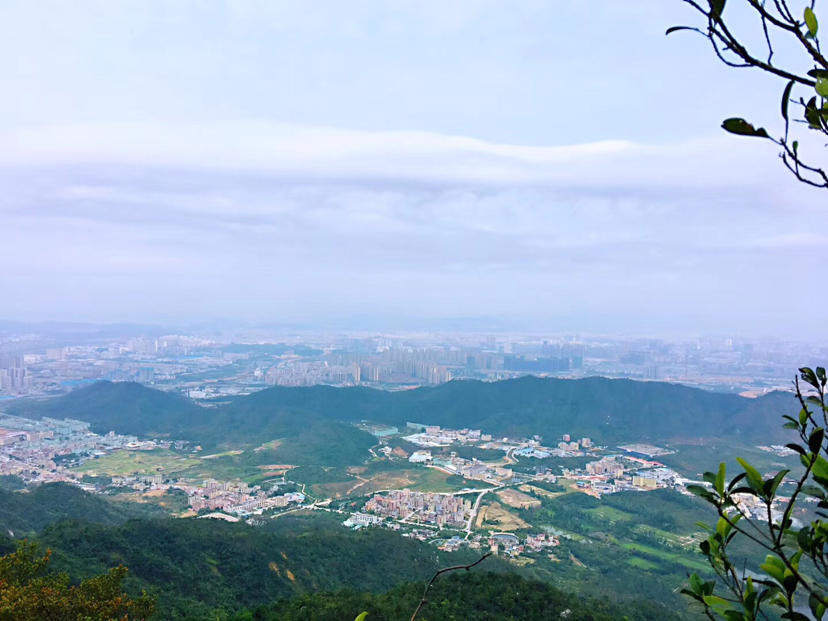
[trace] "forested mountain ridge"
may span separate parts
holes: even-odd
[[[57,398],[42,400],[21,400],[5,406],[9,413],[27,416],[71,417],[91,422],[94,431],[173,437],[207,443],[245,443],[294,436],[321,421],[353,422],[367,420],[401,426],[410,421],[453,427],[475,427],[496,435],[527,436],[537,434],[553,440],[565,432],[613,441],[719,435],[724,428],[730,434],[748,439],[759,438],[768,441],[781,435],[780,417],[794,406],[790,393],[777,392],[753,399],[662,382],[642,382],[622,379],[590,378],[571,380],[529,377],[497,382],[453,381],[443,385],[393,393],[364,387],[338,388],[327,386],[299,387],[274,387],[236,398],[215,407],[201,407],[183,397],[131,383],[100,382]]]

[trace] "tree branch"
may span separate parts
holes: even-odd
[[[454,566],[438,570],[427,584],[424,590],[423,595],[417,607],[411,617],[411,621],[415,621],[420,611],[427,602],[426,596],[433,584],[439,576],[445,573],[458,570],[469,570],[483,561],[493,553],[489,552],[473,563],[466,565],[462,565]]]

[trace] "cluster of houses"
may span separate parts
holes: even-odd
[[[364,506],[365,511],[383,517],[387,517],[414,522],[422,522],[436,525],[440,527],[451,525],[463,525],[471,513],[472,507],[471,503],[461,497],[445,494],[416,492],[405,489],[391,491],[384,495],[374,495]]]
[[[139,441],[137,437],[110,433],[102,435],[91,432],[89,423],[71,419],[60,420],[46,417],[36,420],[2,414],[0,418],[0,475],[15,475],[30,483],[38,483],[64,481],[75,482],[75,475],[67,469],[66,464],[58,465],[56,458],[71,455],[74,466],[117,449],[146,450],[155,448],[160,445],[154,441]]]
[[[598,497],[602,495],[624,491],[645,491],[663,488],[683,489],[683,480],[678,473],[658,462],[627,455],[605,456],[596,461],[586,464],[583,470],[565,470],[564,476],[575,480],[580,491]]]
[[[526,551],[539,552],[545,549],[560,545],[560,540],[555,536],[546,532],[533,535],[528,535],[522,544],[520,540],[516,535],[509,533],[497,533],[490,535],[488,542],[489,548],[491,553],[497,555],[502,553],[507,556],[514,557],[518,556]]]
[[[442,428],[438,425],[421,425],[417,423],[407,423],[408,429],[420,429],[421,433],[417,433],[404,437],[406,441],[425,447],[437,447],[448,446],[454,443],[465,444],[475,444],[481,442],[487,442],[492,440],[491,434],[484,434],[478,429],[470,429],[466,428],[457,430],[445,428]]]

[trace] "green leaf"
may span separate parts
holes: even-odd
[[[714,486],[715,490],[719,493],[720,497],[724,493],[724,489],[726,470],[726,465],[723,461],[719,465],[718,471],[715,477]]]
[[[828,79],[824,78],[821,78],[817,80],[815,87],[816,92],[822,97],[828,98]]]
[[[725,539],[732,529],[732,527],[729,521],[723,518],[719,518],[716,528],[716,532],[724,539]]]
[[[821,128],[821,114],[816,105],[816,96],[810,99],[805,105],[804,116],[809,125],[810,128],[820,130]],[[810,375],[815,377],[812,370],[804,368],[799,370],[803,372],[802,379],[810,383],[810,380],[806,379],[805,371],[810,372]],[[815,387],[815,384],[811,384]]]
[[[772,555],[768,555],[764,563],[760,567],[764,572],[770,576],[781,585],[784,581],[786,569],[787,569],[783,562],[778,558]]]
[[[697,28],[685,26],[675,26],[667,29],[664,35],[669,35],[674,32],[685,30],[696,31],[694,32],[699,32]]]
[[[805,23],[808,29],[808,34],[813,38],[817,37],[818,27],[818,21],[813,11],[810,7],[806,7],[804,11],[804,17]]]
[[[812,471],[815,478],[828,479],[828,462],[820,455],[818,455]]]
[[[819,387],[819,383],[816,375],[812,369],[808,367],[803,367],[799,369],[801,379],[816,389],[820,388]],[[811,99],[808,104],[808,107],[815,107],[816,103],[814,99]]]
[[[717,499],[713,493],[703,486],[691,484],[686,486],[686,490],[697,496],[703,498],[709,502],[715,504]]]
[[[813,546],[811,534],[811,529],[805,525],[797,534],[797,544],[801,549],[806,551],[810,551]]]
[[[731,603],[723,598],[713,595],[708,595],[703,598],[705,604],[706,604],[717,613],[725,616],[728,612],[732,610]]]
[[[822,445],[824,437],[824,428],[816,428],[811,434],[808,440],[809,450],[814,453],[818,453]]]
[[[711,16],[715,17],[719,17],[723,12],[726,0],[709,0]]]
[[[742,458],[736,458],[740,465],[744,468],[749,486],[760,495],[763,493],[763,480],[759,472],[745,460]]]
[[[756,128],[751,124],[741,118],[727,118],[722,124],[722,128],[731,133],[738,135],[749,136],[754,137],[769,138],[767,131],[763,128]]]
[[[784,89],[781,104],[781,113],[785,121],[789,120],[788,108],[792,89],[796,81],[790,80]]]
[[[739,473],[737,476],[732,479],[728,486],[728,490],[729,492],[733,490],[739,482],[743,480],[746,476],[744,472],[743,473]]]
[[[812,613],[817,620],[821,620],[825,612],[826,608],[814,594],[809,595],[809,606]]]
[[[805,451],[803,447],[799,445],[794,443],[784,445],[788,448],[800,454],[801,455],[805,454]]]
[[[774,478],[764,482],[763,488],[767,497],[772,498],[775,494],[777,489],[784,478],[791,470],[783,469],[778,472],[774,477]]]
[[[355,619],[355,621],[365,621],[368,615],[368,612],[366,611],[358,615]]]

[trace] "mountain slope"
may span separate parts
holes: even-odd
[[[206,421],[205,415],[208,411],[182,396],[149,388],[135,382],[116,382],[103,381],[77,389],[59,397],[48,399],[29,399],[17,400],[4,407],[9,414],[32,417],[72,418],[89,422],[93,431],[103,433],[113,430],[121,434],[144,435],[150,432],[161,435],[169,434],[173,429],[202,426]]]
[[[484,571],[457,572],[436,582],[428,596],[428,601],[419,617],[426,621],[454,621],[458,619],[528,621],[565,618],[570,621],[607,621],[619,619],[660,621],[668,617],[675,619],[684,618],[684,612],[666,608],[663,604],[641,600],[631,603],[616,603],[571,594],[545,583],[527,579],[515,574],[495,574]],[[261,607],[250,613],[237,615],[236,621],[247,621],[252,618],[263,621],[297,621],[311,618],[317,621],[338,621],[355,618],[363,611],[369,611],[368,619],[376,621],[392,621],[408,618],[418,605],[423,592],[423,583],[404,583],[383,594],[344,592],[311,594]],[[692,618],[688,610],[686,618]]]
[[[327,527],[314,520],[312,524],[290,523],[283,517],[285,525],[272,530],[208,519],[152,520],[134,520],[120,526],[110,527],[73,521],[61,522],[43,532],[39,540],[54,551],[54,568],[66,571],[75,579],[92,576],[122,562],[130,570],[128,585],[137,592],[145,588],[158,597],[162,618],[216,618],[210,612],[219,609],[229,612],[306,592],[347,588],[379,592],[407,580],[424,580],[440,567],[457,561],[470,562],[474,555],[467,552],[447,556],[422,543],[383,530],[349,531],[334,523]],[[492,568],[503,565],[494,562]]]
[[[0,533],[7,534],[11,533],[18,537],[38,531],[63,519],[74,518],[105,525],[119,524],[135,517],[162,516],[163,511],[154,506],[131,503],[114,503],[101,496],[88,493],[76,487],[62,483],[43,484],[29,491],[11,491],[0,489]]]

